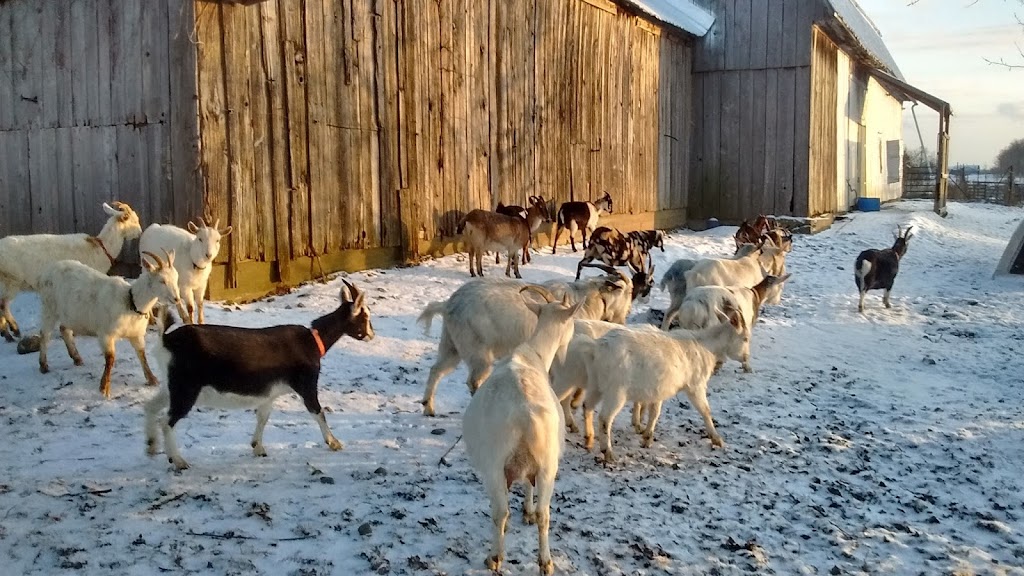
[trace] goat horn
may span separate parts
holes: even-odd
[[[166,263],[169,267],[174,265],[173,264],[174,256],[173,252],[169,252],[166,248],[161,248],[161,249],[166,257]]]
[[[213,226],[211,227],[214,229],[218,229],[219,227],[219,218],[217,218],[214,222]]]
[[[554,295],[548,290],[539,286],[533,285],[527,285],[520,288],[520,293],[528,291],[533,291],[540,295],[544,298],[546,302],[551,303],[555,301]]]
[[[148,251],[143,251],[142,254],[149,257],[156,264],[158,269],[164,268],[164,263],[161,258],[152,252]]]

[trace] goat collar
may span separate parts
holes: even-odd
[[[139,310],[136,304],[133,296],[132,287],[130,287],[128,293],[128,302],[130,310],[135,313],[144,316],[148,314]]]
[[[313,328],[312,327],[311,332],[316,343],[321,358],[326,354],[326,349],[324,344],[317,329]]]
[[[115,259],[110,253],[104,245],[102,241],[99,237],[91,237],[95,244],[99,246],[109,261],[112,267],[115,263]]]

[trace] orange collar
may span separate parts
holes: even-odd
[[[317,345],[321,358],[326,354],[326,349],[323,342],[317,329],[311,329],[312,334]]]
[[[110,262],[112,267],[115,263],[115,259],[110,253],[104,245],[102,241],[99,237],[89,237],[89,241],[100,247]]]

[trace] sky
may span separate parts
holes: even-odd
[[[1019,50],[1024,50],[1024,28],[1016,20],[1017,15],[1024,21],[1024,0],[920,0],[914,5],[906,5],[912,0],[857,0],[881,33],[882,37],[908,82],[950,103],[954,114],[951,123],[951,163],[992,165],[999,151],[1016,139],[1024,138],[1024,57]],[[925,146],[931,150],[936,149],[937,115],[923,104],[916,107]],[[904,136],[908,150],[920,147],[908,102],[904,116]],[[985,58],[996,61],[1002,60],[1022,67],[1012,70],[986,62]]]

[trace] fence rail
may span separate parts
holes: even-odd
[[[968,173],[966,169],[950,169],[948,192],[948,201],[971,202],[980,202],[1016,206],[1024,204],[1024,179],[1012,169],[1002,173]],[[905,166],[904,171],[903,198],[934,199],[936,187],[937,173],[928,167],[917,167]]]

